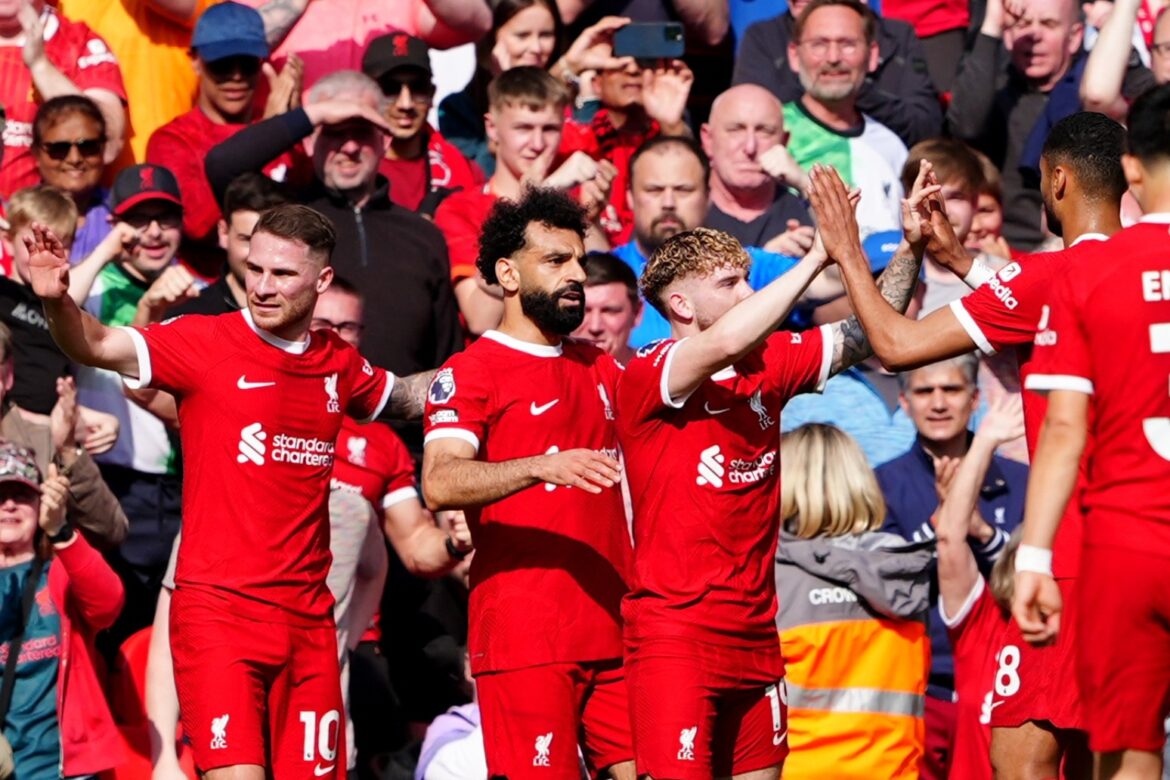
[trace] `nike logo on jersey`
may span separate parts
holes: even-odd
[[[250,382],[247,380],[245,375],[241,375],[236,383],[239,390],[247,390],[272,386],[276,384],[275,382]]]
[[[783,733],[775,733],[773,736],[773,742],[774,746],[780,746],[784,744],[786,740],[787,734],[787,729]]]
[[[313,772],[315,777],[321,777],[331,773],[334,769],[334,765],[329,765],[323,768],[319,763],[315,765]]]
[[[534,402],[531,403],[530,408],[530,413],[534,416],[540,416],[546,412],[558,403],[560,399],[559,398],[551,401],[546,404],[539,406]]]
[[[704,407],[705,411],[712,415],[718,415],[730,411],[730,408],[716,409],[712,409],[709,403],[705,403]]]

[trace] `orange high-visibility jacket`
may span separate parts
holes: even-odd
[[[867,533],[862,535],[802,540],[782,534],[777,556],[776,576],[779,605],[777,620],[786,666],[790,754],[784,766],[783,778],[891,779],[917,778],[925,743],[924,711],[930,647],[924,619],[930,607],[929,570],[934,542],[910,544],[893,534]]]

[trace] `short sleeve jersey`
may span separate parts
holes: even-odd
[[[337,443],[337,452],[331,484],[331,488],[361,495],[375,507],[384,510],[404,500],[418,497],[415,476],[414,463],[404,443],[388,425],[377,422],[362,426],[348,416],[343,422]]]
[[[540,664],[614,659],[622,656],[620,611],[633,554],[619,485],[596,494],[552,484],[538,484],[466,513],[477,548],[470,569],[469,644],[473,674],[522,668]],[[524,342],[491,330],[440,368],[429,390],[425,420],[427,444],[449,436],[471,443],[479,460],[494,463],[582,448],[618,456],[618,442],[614,419],[617,381],[621,370],[615,361],[596,347],[567,339],[557,347]]]
[[[9,195],[21,188],[35,184],[39,181],[31,151],[33,118],[44,99],[35,89],[30,72],[22,59],[22,46],[0,46],[0,102],[7,111],[7,122],[3,130],[3,161],[0,167],[0,192]],[[99,88],[108,90],[125,101],[126,97],[118,62],[104,41],[83,23],[68,20],[47,6],[42,13],[45,53],[51,63],[80,90]]]
[[[782,674],[783,665],[774,621],[777,605],[773,568],[779,528],[779,420],[782,406],[795,394],[820,390],[828,378],[833,343],[826,327],[810,331],[777,333],[739,362],[704,381],[688,398],[671,399],[667,382],[680,340],[665,340],[645,346],[628,364],[618,390],[619,428],[634,511],[635,569],[632,589],[623,606],[627,637],[633,645],[657,637],[698,641],[751,653],[763,660],[774,680]]]
[[[477,271],[476,262],[479,251],[479,237],[481,226],[498,198],[490,189],[490,185],[486,184],[481,187],[466,189],[452,194],[441,203],[435,214],[435,224],[443,234],[448,246],[452,282],[456,283],[463,279],[475,277]]]
[[[1032,371],[1033,341],[1049,309],[1048,304],[1055,284],[1068,269],[1092,262],[1100,251],[1104,236],[1092,234],[1083,237],[1063,251],[1031,254],[1000,269],[998,273],[970,294],[950,304],[952,311],[970,338],[982,352],[990,355],[1014,346],[1021,385],[1025,385]],[[1054,573],[1059,577],[1073,577],[1079,572],[1082,522],[1076,506],[1065,514],[1055,546]],[[1034,453],[1047,408],[1046,399],[1035,393],[1023,392],[1026,442],[1029,455]]]
[[[256,327],[246,311],[218,316],[184,316],[142,329],[128,328],[138,353],[139,379],[129,385],[164,389],[177,397],[184,460],[183,531],[175,580],[178,589],[190,589],[229,599],[233,611],[260,619],[309,625],[330,619],[333,601],[325,582],[330,563],[327,503],[336,442],[345,414],[364,420],[377,416],[389,398],[394,379],[383,370],[373,368],[353,349],[333,334],[315,330],[306,342],[287,342]]]
[[[992,780],[992,771],[989,757],[991,730],[991,710],[994,705],[994,680],[996,673],[996,653],[1002,645],[1000,638],[1007,625],[1007,619],[995,601],[984,579],[980,577],[959,612],[952,618],[942,612],[941,616],[953,648],[958,712],[956,719],[951,777],[957,780]]]
[[[1058,289],[1047,328],[1037,335],[1034,370],[1026,387],[1036,391],[1071,390],[1093,396],[1090,431],[1093,444],[1082,501],[1086,514],[1086,543],[1170,556],[1170,401],[1170,214],[1148,216],[1139,224],[1123,230],[1101,246],[1102,262],[1082,264],[1077,273],[1066,275]]]

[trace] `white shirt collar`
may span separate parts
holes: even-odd
[[[524,341],[495,330],[488,330],[481,337],[490,339],[512,349],[537,357],[553,358],[561,356],[563,349],[562,344],[550,345],[537,344]]]
[[[257,326],[253,320],[249,310],[245,307],[241,312],[249,328],[268,344],[291,354],[303,354],[307,351],[310,341],[308,333],[302,341],[290,341],[279,337]]]
[[[1110,238],[1106,235],[1101,233],[1089,232],[1078,236],[1075,240],[1070,243],[1069,247],[1075,246],[1080,243],[1086,241],[1105,241]]]

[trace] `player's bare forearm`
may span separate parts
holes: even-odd
[[[387,419],[406,420],[416,420],[421,419],[425,408],[426,394],[436,370],[429,370],[402,377],[395,377],[393,388],[382,417]]]
[[[1049,405],[1029,475],[1022,544],[1051,549],[1064,511],[1075,489],[1080,459],[1084,450],[1087,434],[1089,396],[1079,392],[1058,390],[1048,393]]]
[[[119,329],[108,327],[83,310],[68,296],[56,299],[42,299],[51,335],[62,351],[74,362],[93,367],[112,370],[130,377],[138,377],[138,364],[136,351],[129,335]]]
[[[308,0],[270,0],[258,9],[264,24],[265,36],[270,47],[275,47],[284,39],[299,20],[308,6]]]
[[[422,489],[428,507],[433,510],[477,508],[509,496],[539,483],[536,467],[542,456],[522,458],[499,462],[484,462],[447,453],[435,454],[429,444],[424,450]]]
[[[856,315],[833,326],[834,340],[834,352],[831,372],[835,374],[867,358],[874,353],[874,345],[866,333],[870,333],[880,342],[889,338],[887,329],[906,329],[916,324],[902,316],[914,292],[921,265],[921,253],[913,250],[904,240],[875,284],[864,265],[856,262],[841,263],[845,281]]]
[[[977,562],[968,542],[971,515],[975,510],[980,489],[995,451],[995,443],[976,437],[958,469],[948,492],[938,511],[936,531],[940,598],[947,615],[952,617],[958,613],[979,576]]]
[[[434,578],[445,575],[459,562],[451,556],[447,549],[448,534],[434,524],[417,500],[411,499],[394,505],[386,510],[383,527],[387,538],[407,570],[417,576]]]

